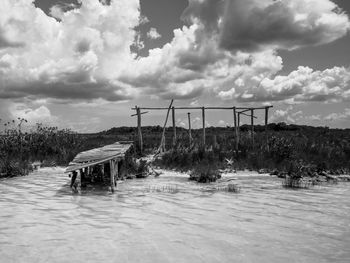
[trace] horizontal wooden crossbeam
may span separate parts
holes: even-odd
[[[147,110],[146,112],[139,113],[141,114],[141,115],[149,113]],[[136,116],[138,115],[136,114],[132,114],[131,117]]]
[[[179,110],[191,110],[189,109],[196,110],[208,109],[211,110],[233,110],[234,108],[237,110],[248,110],[246,111],[253,110],[260,110],[268,108],[272,108],[274,106],[266,106],[264,107],[174,107],[174,109]],[[168,108],[166,107],[139,107],[140,110],[168,110]],[[132,110],[136,110],[136,108],[132,108]]]

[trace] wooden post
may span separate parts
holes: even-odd
[[[110,165],[110,183],[112,194],[115,190],[115,185],[114,170],[114,160],[111,160],[109,161]]]
[[[162,134],[160,148],[159,146],[158,152],[166,151],[165,150],[165,132],[168,119],[170,111],[172,107],[173,101],[173,99],[172,99],[168,109],[167,112],[166,118],[165,121],[163,128],[163,130]]]
[[[205,150],[206,140],[205,125],[205,107],[202,107],[202,117],[203,133],[203,147]]]
[[[115,177],[116,178],[115,181],[115,187],[117,187],[117,180],[119,176],[119,161],[116,161],[114,165],[114,169]]]
[[[74,171],[73,170],[72,175],[70,187],[72,188],[74,185],[77,177],[77,173],[78,172]]]
[[[238,111],[237,116],[237,130],[238,134],[237,139],[237,143],[239,146],[240,136],[240,114]]]
[[[238,152],[238,133],[237,124],[236,113],[236,109],[237,108],[233,107],[234,124],[235,138],[235,150],[237,154]]]
[[[176,127],[175,112],[175,107],[172,107],[172,116],[173,132],[173,146],[177,145],[176,144],[176,138],[177,140],[176,136],[177,138],[176,133]]]
[[[189,130],[189,144],[191,148],[192,139],[191,132],[191,121],[190,114],[192,114],[188,112],[188,114],[187,112],[188,116]]]
[[[143,141],[142,137],[141,122],[141,116],[140,107],[139,109],[136,105],[135,108],[136,106],[137,118],[138,133],[139,145],[141,155],[143,151]]]
[[[268,115],[269,107],[266,107],[265,110],[265,139],[266,147],[267,151],[269,151],[268,138]]]
[[[251,133],[252,147],[254,150],[254,109],[251,109]]]

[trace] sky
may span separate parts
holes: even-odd
[[[350,128],[350,1],[344,0],[99,0],[0,0],[0,124],[10,119],[25,118],[29,124],[42,123],[70,129],[80,132],[94,132],[120,126],[136,126],[136,120],[131,109],[135,106],[167,106],[172,98],[175,106],[242,106],[247,107],[273,105],[269,121],[338,128]],[[207,126],[233,126],[232,111],[211,111],[206,114]],[[143,125],[163,125],[166,112],[151,112],[142,116]],[[176,124],[187,128],[187,111],[177,111]],[[200,111],[192,111],[192,127],[201,127]],[[263,113],[257,113],[257,123],[264,123]],[[249,118],[241,120],[248,124]]]

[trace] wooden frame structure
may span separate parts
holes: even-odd
[[[130,116],[137,116],[137,120],[138,138],[139,148],[142,154],[143,149],[142,128],[141,115],[148,113],[152,110],[168,110],[167,117],[164,126],[163,130],[162,143],[163,141],[164,133],[168,118],[169,113],[171,108],[172,115],[173,137],[173,145],[175,145],[176,139],[176,131],[175,110],[201,110],[202,116],[202,144],[204,148],[206,144],[206,135],[205,118],[205,114],[206,110],[228,110],[233,111],[233,120],[235,139],[235,149],[238,153],[240,134],[240,122],[241,116],[246,116],[250,117],[251,121],[251,142],[253,149],[255,144],[254,139],[254,119],[258,119],[253,113],[259,110],[265,110],[265,141],[266,147],[268,150],[268,119],[269,109],[274,106],[254,107],[192,107],[176,107],[172,106],[173,99],[169,107],[140,107],[136,106],[131,109],[136,111],[136,114]],[[189,139],[190,145],[192,141],[191,130],[191,123],[190,112],[188,112],[189,132]]]

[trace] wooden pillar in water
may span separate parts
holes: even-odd
[[[176,144],[176,138],[177,140],[176,136],[177,138],[176,133],[176,127],[175,112],[175,107],[172,107],[172,117],[173,133],[173,146],[177,145]]]
[[[235,150],[237,154],[238,152],[238,133],[237,124],[236,113],[236,109],[237,108],[233,107],[233,111],[234,123],[235,141]]]
[[[254,150],[254,109],[251,109],[251,133],[252,147]]]
[[[205,107],[202,107],[202,117],[203,133],[203,147],[205,150],[206,142],[206,138],[205,123]]]
[[[140,108],[136,106],[135,105],[137,116],[137,122],[138,132],[138,136],[140,152],[142,155],[143,149],[143,141],[142,137],[141,122],[141,115]]]
[[[110,160],[109,162],[110,166],[110,183],[112,194],[115,190],[115,185],[114,170],[114,162],[115,162],[114,160]]]
[[[117,180],[119,176],[119,161],[115,161],[114,166],[115,181],[115,187],[117,187]]]
[[[188,118],[189,128],[189,145],[190,147],[192,142],[191,127],[191,119],[189,111],[187,114],[188,114]]]
[[[266,107],[265,110],[265,136],[266,150],[269,151],[268,138],[268,115],[269,107]]]
[[[78,172],[74,171],[73,170],[72,175],[70,187],[72,188],[74,185],[77,177],[77,173]]]

